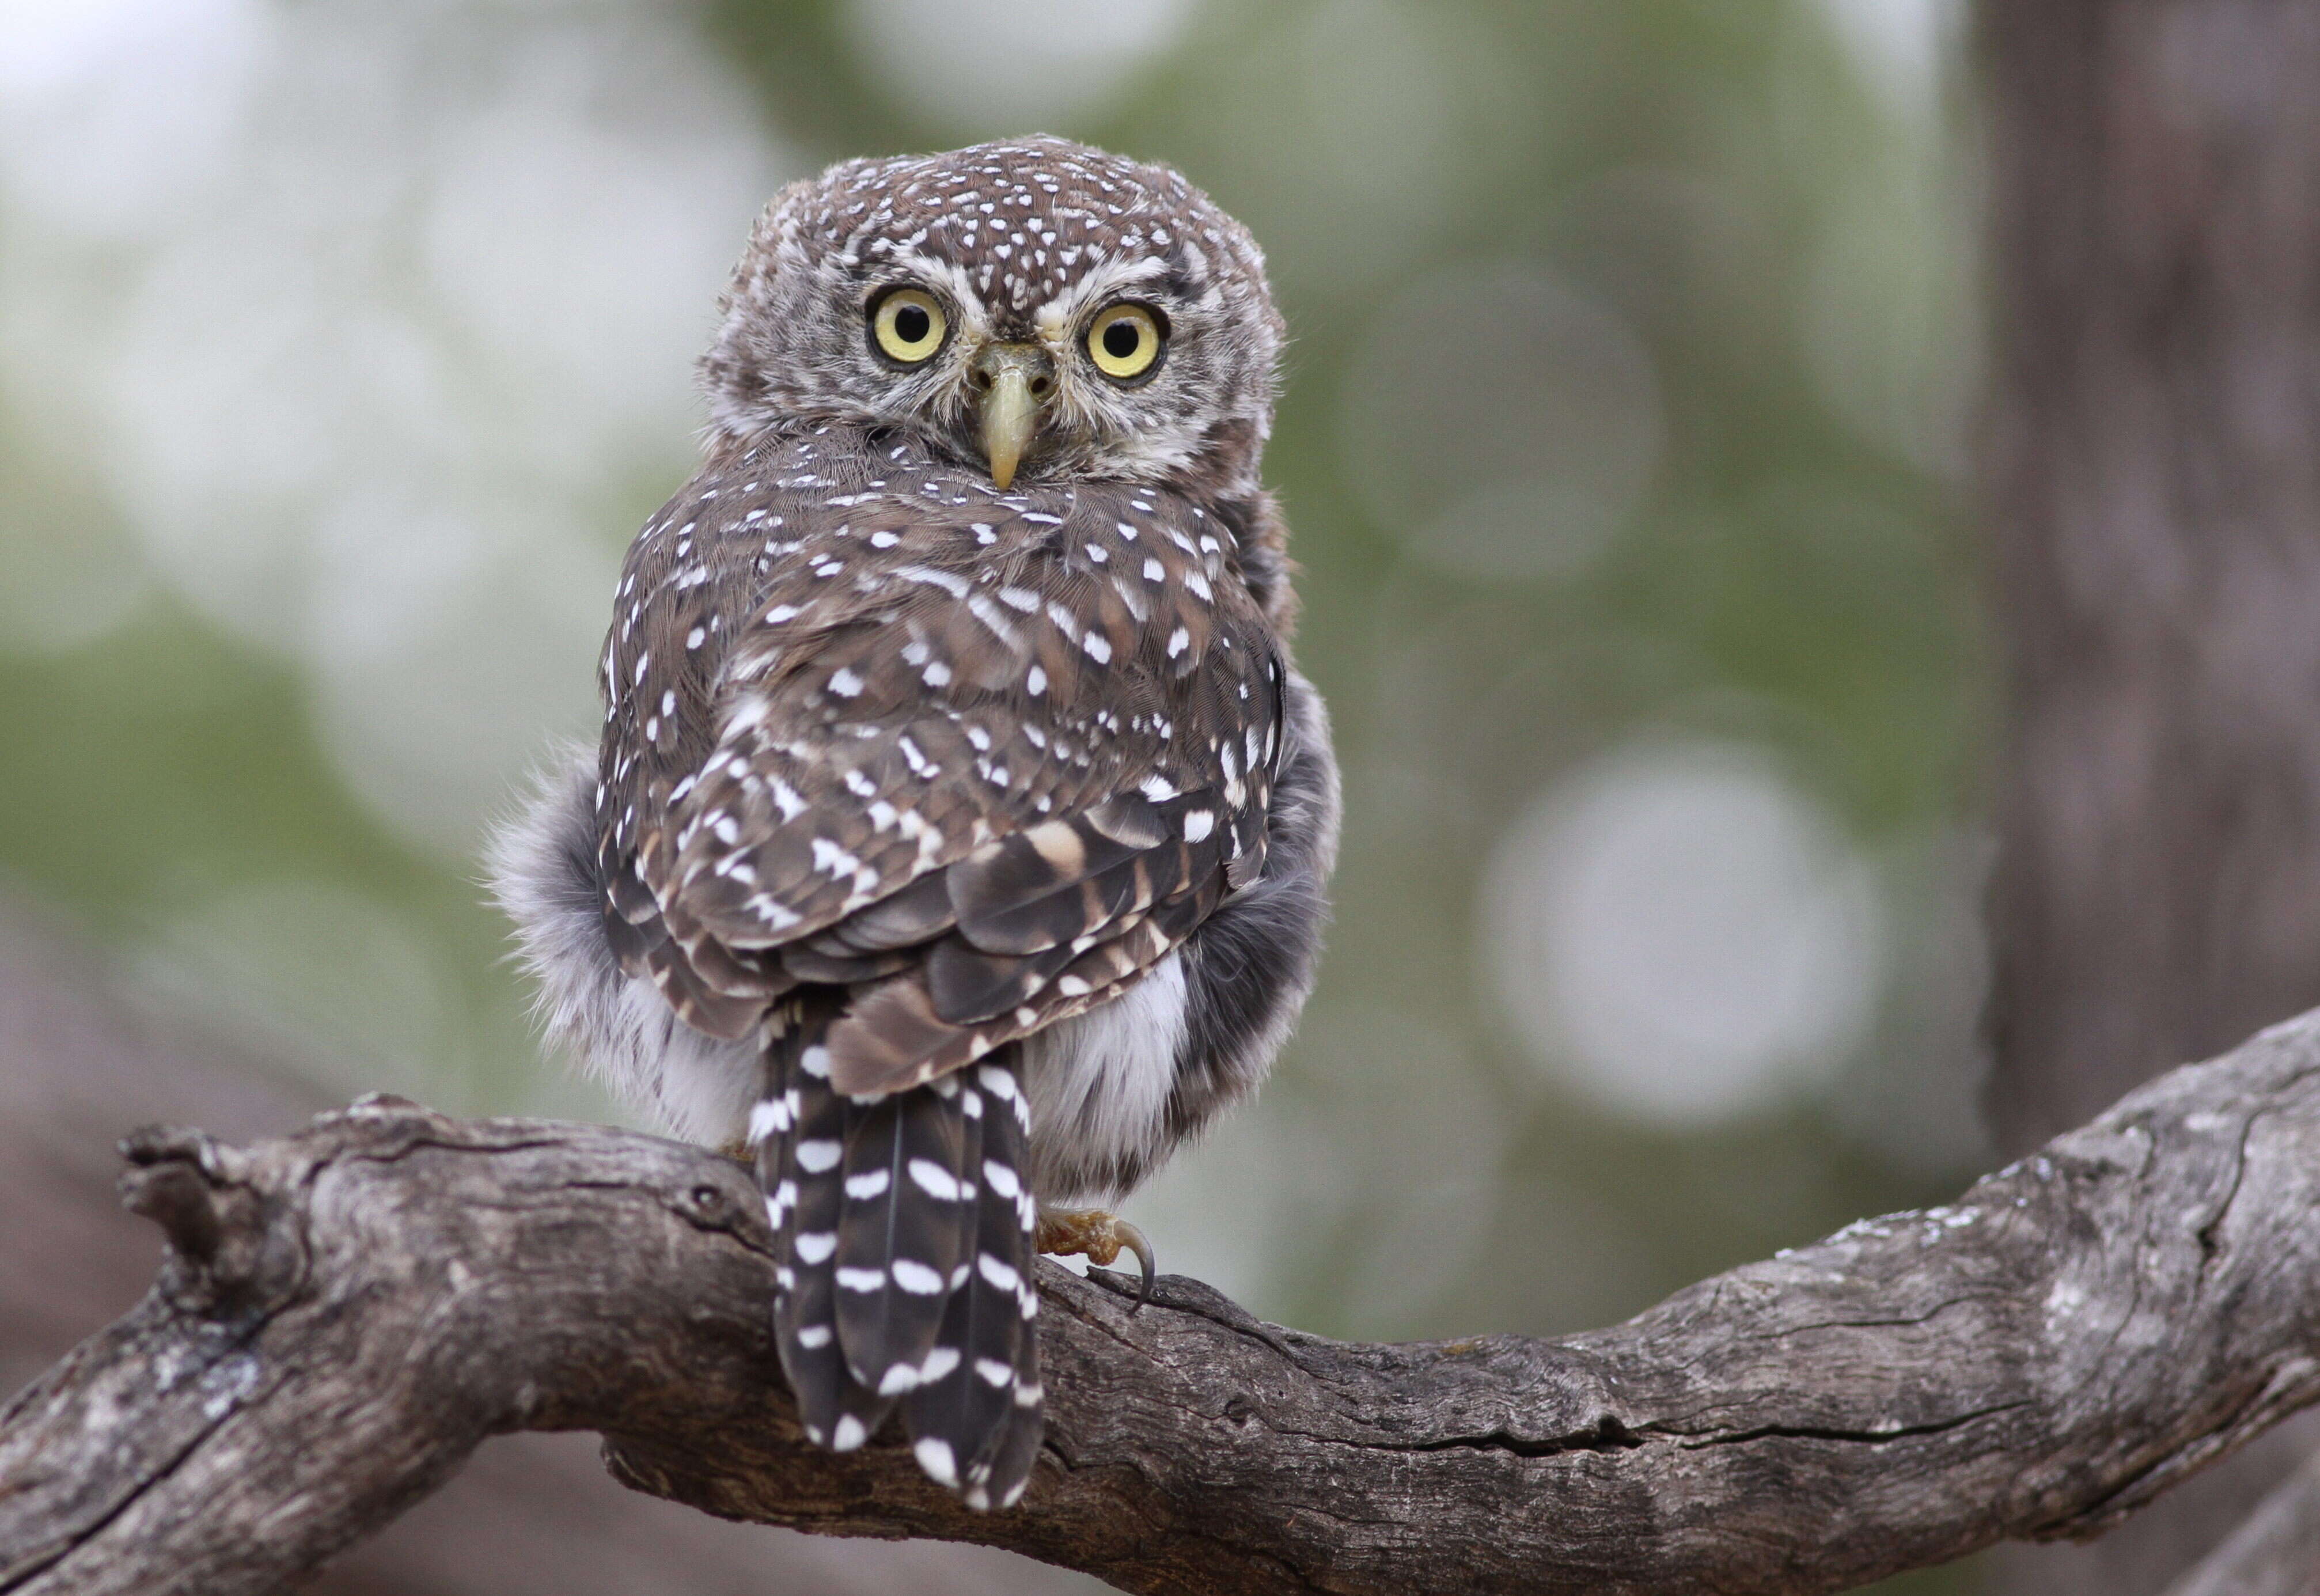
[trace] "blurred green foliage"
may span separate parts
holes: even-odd
[[[1300,662],[1330,698],[1347,776],[1348,819],[1331,951],[1310,1020],[1256,1118],[1202,1155],[1211,1207],[1163,1194],[1160,1211],[1218,1233],[1257,1310],[1320,1332],[1364,1337],[1565,1331],[1626,1315],[1701,1274],[1811,1238],[1862,1213],[1947,1197],[1972,1170],[1971,1140],[1918,1134],[1919,1103],[1957,1120],[1972,1090],[1974,978],[1926,952],[1975,893],[1971,828],[1989,710],[1988,641],[1957,479],[1974,366],[1971,158],[1935,77],[1922,105],[1881,89],[1820,8],[1790,0],[1628,0],[1627,4],[1349,1],[1209,6],[1119,95],[1049,129],[1180,166],[1255,231],[1295,339],[1270,463],[1305,568]],[[455,1110],[603,1109],[540,1069],[477,874],[402,843],[347,792],[313,729],[313,684],[156,593],[85,643],[0,655],[0,872],[79,911],[142,970],[204,1002],[229,987],[336,1079],[409,1089]],[[1875,1022],[1832,1084],[1699,1131],[1651,1127],[1591,1104],[1534,1065],[1491,996],[1477,887],[1506,829],[1563,774],[1647,729],[1763,747],[1876,866],[1894,929]],[[1658,408],[1649,479],[1600,543],[1556,567],[1505,576],[1444,564],[1352,478],[1348,410],[1380,321],[1445,271],[1511,265],[1609,313],[1645,354]],[[702,25],[808,162],[1026,129],[929,120],[883,80],[835,0],[717,0]],[[0,544],[87,552],[95,580],[129,534],[106,485],[58,467],[21,428],[0,434]],[[607,563],[681,465],[601,530]],[[1891,1589],[1962,1590],[1948,1573]],[[555,667],[585,679],[590,651]]]

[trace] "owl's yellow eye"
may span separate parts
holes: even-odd
[[[1130,381],[1146,375],[1158,361],[1165,338],[1156,313],[1141,304],[1123,303],[1110,305],[1098,314],[1087,333],[1088,353],[1100,371],[1117,381]]]
[[[873,335],[880,350],[897,362],[914,365],[928,359],[941,348],[947,331],[947,319],[938,303],[927,291],[905,286],[888,293],[878,301],[872,319]]]

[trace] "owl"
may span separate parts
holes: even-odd
[[[1150,1257],[1138,1232],[1106,1211],[1268,1072],[1311,986],[1337,837],[1339,789],[1323,703],[1289,657],[1294,606],[1282,515],[1260,481],[1283,331],[1249,233],[1174,171],[1047,138],[838,167],[781,193],[756,225],[700,368],[711,420],[700,470],[646,525],[626,557],[600,667],[603,730],[500,838],[493,867],[554,1036],[669,1130],[753,1160],[775,1240],[775,1335],[807,1437],[838,1452],[859,1446],[898,1412],[922,1469],[978,1510],[1013,1504],[1024,1492],[1041,1435],[1034,1252]]]

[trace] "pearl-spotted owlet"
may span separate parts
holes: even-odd
[[[674,1132],[753,1156],[775,1238],[775,1338],[809,1437],[839,1451],[860,1446],[897,1410],[922,1468],[979,1508],[1011,1504],[1026,1487],[1041,1436],[1034,1251],[1150,1256],[1132,1227],[1078,1204],[1118,1202],[1268,1070],[1310,987],[1337,837],[1338,786],[1323,703],[1289,658],[1293,599],[1282,514],[1259,479],[1283,331],[1249,233],[1174,171],[1040,138],[920,158],[846,163],[781,193],[754,229],[701,368],[711,417],[704,464],[648,523],[628,554],[601,663],[603,734],[500,839],[495,872],[557,1037]]]

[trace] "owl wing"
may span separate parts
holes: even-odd
[[[1117,993],[1174,948],[1263,862],[1265,812],[1281,742],[1283,671],[1269,627],[1234,573],[1230,529],[1169,496],[1097,486],[1007,498],[931,476],[917,493],[805,495],[779,483],[714,485],[690,509],[681,498],[638,542],[605,663],[609,701],[600,848],[615,946],[695,1026],[714,1034],[742,1035],[776,998],[802,983],[845,987],[850,1001],[826,1038],[841,1092],[887,1093],[931,1079]]]

